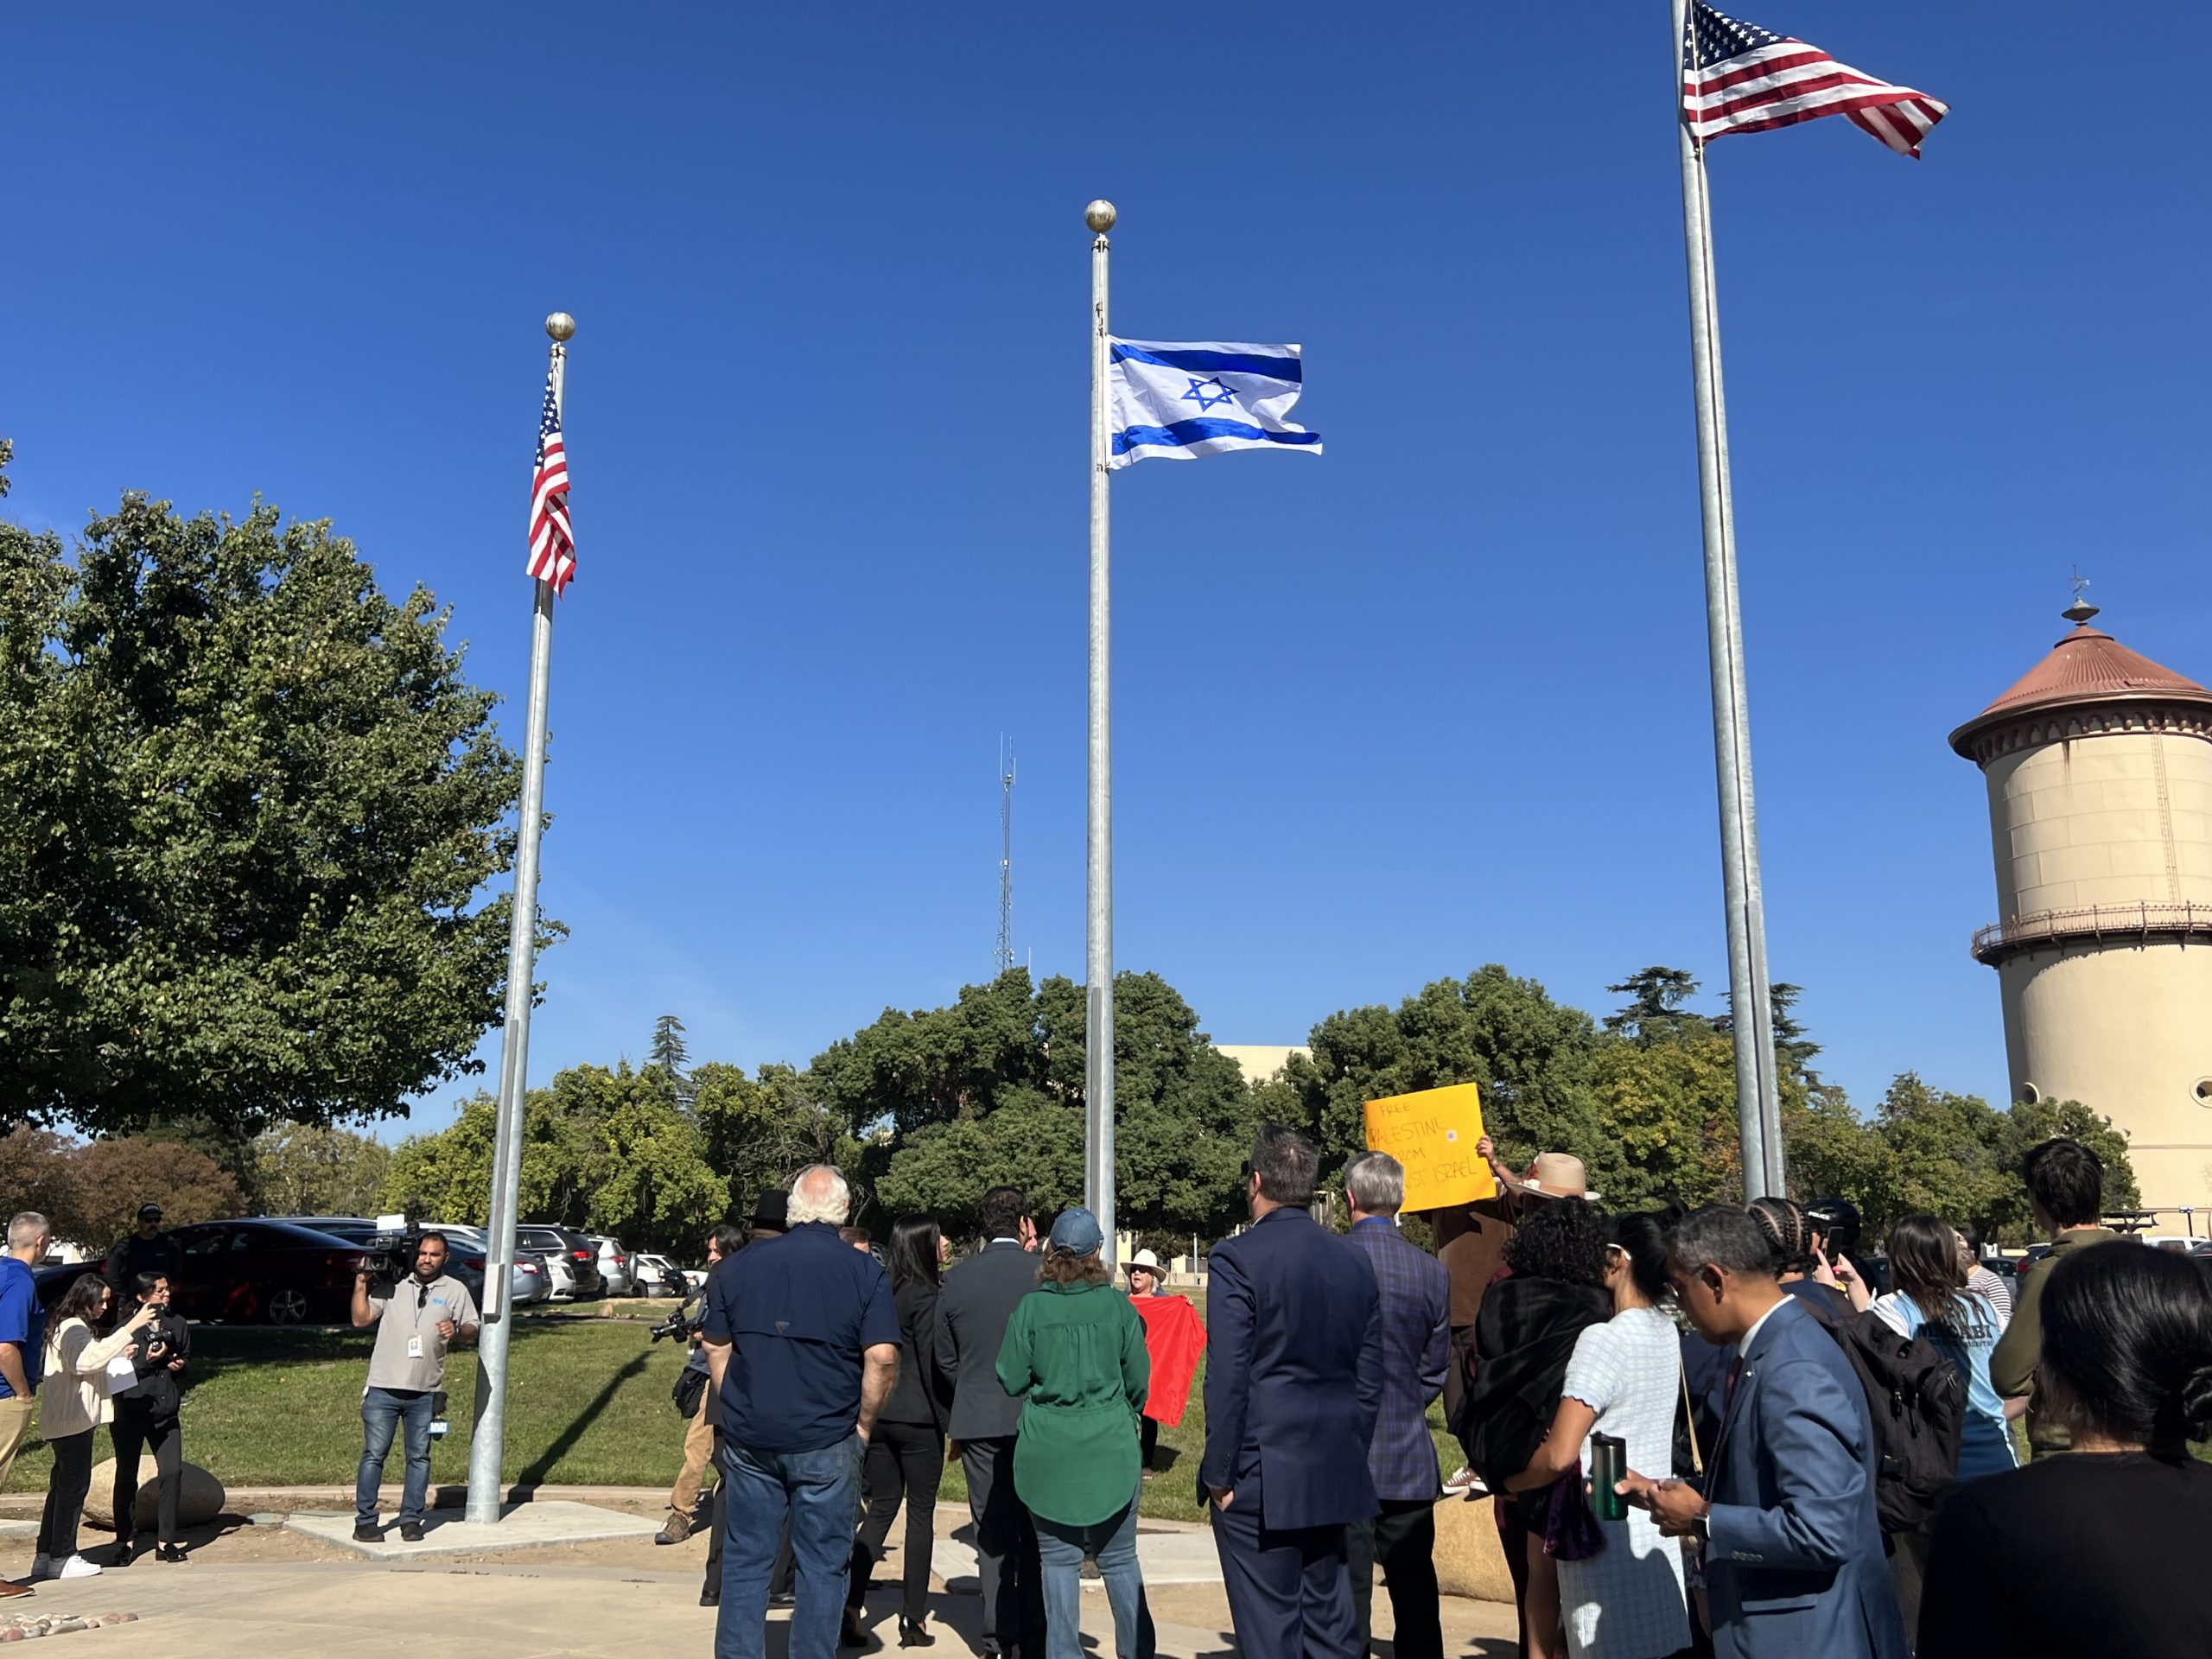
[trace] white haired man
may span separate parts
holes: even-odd
[[[722,1478],[728,1489],[715,1659],[764,1659],[771,1569],[787,1517],[796,1573],[788,1659],[834,1659],[845,1599],[867,1441],[895,1378],[900,1329],[883,1268],[837,1236],[850,1208],[848,1183],[836,1168],[817,1164],[801,1172],[791,1182],[785,1235],[758,1241],[719,1267],[710,1282],[702,1335],[722,1416]]]
[[[1381,1297],[1381,1329],[1384,1356],[1382,1400],[1367,1459],[1381,1513],[1370,1519],[1351,1522],[1346,1531],[1351,1586],[1363,1655],[1372,1651],[1370,1616],[1375,1567],[1381,1564],[1391,1599],[1396,1659],[1444,1659],[1438,1584],[1433,1557],[1435,1535],[1433,1506],[1440,1492],[1440,1472],[1426,1420],[1427,1408],[1442,1394],[1449,1354],[1452,1282],[1442,1263],[1404,1238],[1396,1222],[1405,1193],[1405,1171],[1399,1160],[1382,1152],[1368,1152],[1351,1160],[1344,1180],[1352,1223],[1345,1242],[1373,1268]]]

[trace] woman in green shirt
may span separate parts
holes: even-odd
[[[1135,1548],[1140,1463],[1136,1416],[1146,1397],[1150,1370],[1142,1322],[1112,1283],[1100,1255],[1103,1235],[1090,1211],[1072,1208],[1062,1213],[1052,1230],[1039,1274],[1039,1287],[1019,1302],[1007,1330],[995,1370],[1007,1394],[1024,1400],[1013,1468],[1016,1491],[1035,1520],[1047,1622],[1046,1659],[1083,1659],[1079,1630],[1080,1570],[1086,1555],[1096,1561],[1111,1606],[1118,1659],[1154,1659],[1155,1643]]]

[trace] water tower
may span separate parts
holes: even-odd
[[[1976,933],[1973,954],[1999,971],[2012,1090],[2015,1099],[2079,1099],[2129,1135],[2132,1162],[2146,1206],[2212,1205],[2212,691],[2132,651],[2089,623],[2098,610],[2078,598],[2063,614],[2075,625],[2041,663],[1948,739],[1955,751],[1980,766],[1986,778],[2000,920]]]

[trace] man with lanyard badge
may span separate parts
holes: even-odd
[[[396,1431],[404,1428],[405,1471],[399,1522],[402,1541],[420,1542],[430,1471],[429,1446],[435,1398],[442,1385],[447,1350],[454,1341],[474,1342],[479,1330],[479,1313],[467,1287],[444,1273],[448,1248],[443,1234],[426,1230],[417,1240],[414,1271],[386,1297],[372,1296],[368,1269],[357,1271],[352,1301],[352,1322],[356,1328],[378,1325],[361,1408],[366,1439],[357,1477],[355,1542],[379,1541],[378,1498],[384,1468]]]

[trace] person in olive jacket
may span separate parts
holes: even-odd
[[[1091,1212],[1079,1208],[1064,1211],[1052,1228],[1039,1273],[1039,1285],[1016,1306],[995,1366],[1005,1392],[1023,1401],[1014,1462],[1015,1491],[1035,1520],[1046,1606],[1047,1659],[1083,1659],[1079,1625],[1081,1567],[1086,1555],[1096,1561],[1111,1609],[1118,1659],[1153,1659],[1155,1637],[1145,1599],[1135,1543],[1141,1459],[1136,1418],[1147,1396],[1150,1370],[1142,1321],[1116,1288],[1100,1255],[1103,1233]]]

